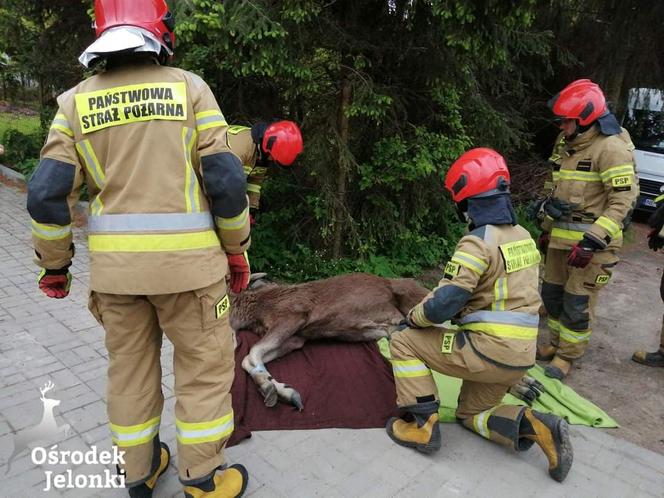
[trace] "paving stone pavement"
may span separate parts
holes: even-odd
[[[245,464],[251,474],[247,497],[438,497],[459,496],[482,497],[660,497],[664,496],[664,457],[611,436],[609,431],[574,427],[572,433],[576,461],[565,484],[554,483],[546,474],[546,459],[536,447],[520,455],[488,442],[452,423],[442,426],[443,448],[436,456],[425,456],[393,444],[381,429],[359,430],[276,431],[256,432],[251,439],[227,451],[228,460]],[[25,209],[25,194],[0,183],[0,496],[28,498],[39,496],[126,497],[125,490],[71,488],[45,491],[47,472],[102,475],[111,465],[34,465],[26,452],[14,459],[8,473],[6,463],[12,451],[15,432],[38,425],[42,409],[38,388],[51,380],[56,387],[46,396],[61,401],[54,409],[57,425],[70,424],[70,431],[52,442],[60,450],[89,450],[92,445],[108,450],[109,438],[104,397],[107,354],[103,342],[103,332],[87,310],[88,257],[83,229],[76,230],[77,253],[72,269],[74,280],[68,300],[49,300],[38,291],[30,241],[29,218]],[[161,436],[176,454],[173,408],[172,346],[165,340],[162,357],[164,394],[166,398]],[[183,496],[173,465],[159,481],[154,497]]]

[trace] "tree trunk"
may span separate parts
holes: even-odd
[[[348,169],[349,127],[349,120],[346,112],[351,102],[351,83],[345,70],[342,70],[342,76],[340,88],[340,95],[338,121],[339,147],[338,164],[336,183],[336,189],[334,217],[333,240],[332,257],[339,258],[342,252],[345,211],[344,207],[346,202],[346,189]]]

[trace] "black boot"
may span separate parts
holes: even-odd
[[[141,484],[127,488],[131,498],[151,498],[158,479],[167,469],[170,461],[170,451],[167,445],[163,442],[159,443],[157,438],[155,438],[157,442],[159,450],[158,457],[156,451],[153,460],[152,468],[154,469],[149,478]]]
[[[651,353],[643,351],[638,351],[633,354],[632,359],[634,361],[641,364],[653,367],[664,367],[664,352],[661,350]]]

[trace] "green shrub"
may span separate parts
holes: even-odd
[[[44,142],[44,138],[42,132],[24,133],[16,129],[7,129],[2,138],[2,142],[5,148],[5,152],[2,161],[29,177],[37,163],[41,148]]]

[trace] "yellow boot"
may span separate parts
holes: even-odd
[[[556,355],[548,366],[544,367],[545,376],[560,380],[564,379],[568,374],[570,370],[572,365],[571,361],[566,360]]]
[[[386,428],[389,437],[398,444],[404,446],[413,448],[423,453],[433,453],[439,450],[441,446],[441,438],[438,414],[437,412],[425,417],[420,417],[416,415],[412,422],[408,422],[400,418],[393,417],[388,420]]]
[[[545,345],[537,346],[536,355],[537,360],[545,361],[549,361],[553,359],[557,351],[557,347],[550,345]]]
[[[216,473],[206,481],[193,485],[186,485],[184,489],[185,498],[236,498],[241,497],[246,489],[248,482],[248,473],[244,466],[239,464],[235,464],[228,467],[221,472]]]
[[[554,480],[561,482],[565,479],[571,468],[573,460],[573,450],[569,437],[568,424],[564,419],[555,415],[538,412],[528,408],[524,411],[519,432],[519,436],[533,441],[541,447],[549,462],[549,474]]]
[[[158,478],[167,470],[170,460],[170,451],[167,445],[163,441],[160,445],[160,460],[156,471],[143,483],[139,485],[130,487],[128,490],[130,498],[148,498],[152,497],[153,491],[156,485]]]

